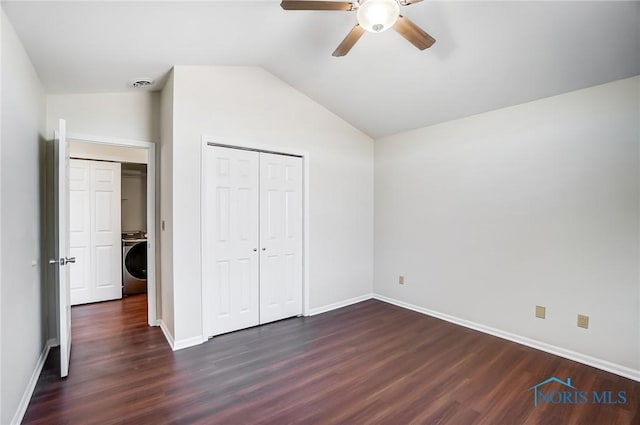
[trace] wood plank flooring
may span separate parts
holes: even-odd
[[[374,300],[308,318],[297,318],[220,336],[203,345],[172,353],[159,329],[146,327],[146,296],[134,296],[122,300],[72,308],[73,340],[70,375],[65,381],[58,378],[57,356],[54,351],[47,360],[23,424],[218,424],[225,425],[248,424],[420,424],[477,425],[558,424],[613,425],[640,424],[640,383],[545,353]],[[570,381],[580,391],[626,391],[627,404],[541,404],[534,408],[532,386],[552,376]],[[563,387],[554,382],[545,388],[562,392]]]

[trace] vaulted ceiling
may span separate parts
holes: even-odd
[[[402,12],[438,40],[432,48],[421,52],[393,31],[364,35],[347,56],[335,59],[331,54],[355,23],[354,12],[312,12],[282,11],[277,0],[249,1],[148,1],[136,2],[114,1],[81,1],[3,1],[2,7],[16,29],[48,93],[127,92],[126,81],[138,77],[151,77],[161,81],[173,65],[250,65],[261,66],[371,136],[378,137],[496,109],[640,74],[640,2],[548,1],[439,1],[429,0],[406,7]]]

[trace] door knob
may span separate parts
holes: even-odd
[[[75,263],[76,261],[76,257],[71,257],[69,258],[63,257],[58,260],[56,259],[51,259],[49,260],[49,264],[58,264],[61,266],[63,266],[69,263]]]
[[[264,247],[263,246],[262,251],[266,251],[266,248]]]
[[[253,248],[253,251],[256,252],[257,250],[257,248]]]

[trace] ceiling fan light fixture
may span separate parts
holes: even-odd
[[[384,31],[394,25],[398,18],[400,13],[400,6],[397,0],[368,0],[360,5],[357,10],[357,21],[366,31],[376,33]]]

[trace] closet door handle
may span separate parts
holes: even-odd
[[[64,266],[69,263],[74,263],[76,262],[76,258],[74,257],[69,258],[65,257],[58,259],[51,259],[49,260],[49,264],[59,264],[60,266]]]
[[[266,251],[266,248],[264,247],[263,246],[262,251]]]
[[[253,248],[253,251],[256,252],[257,250],[257,248]]]

